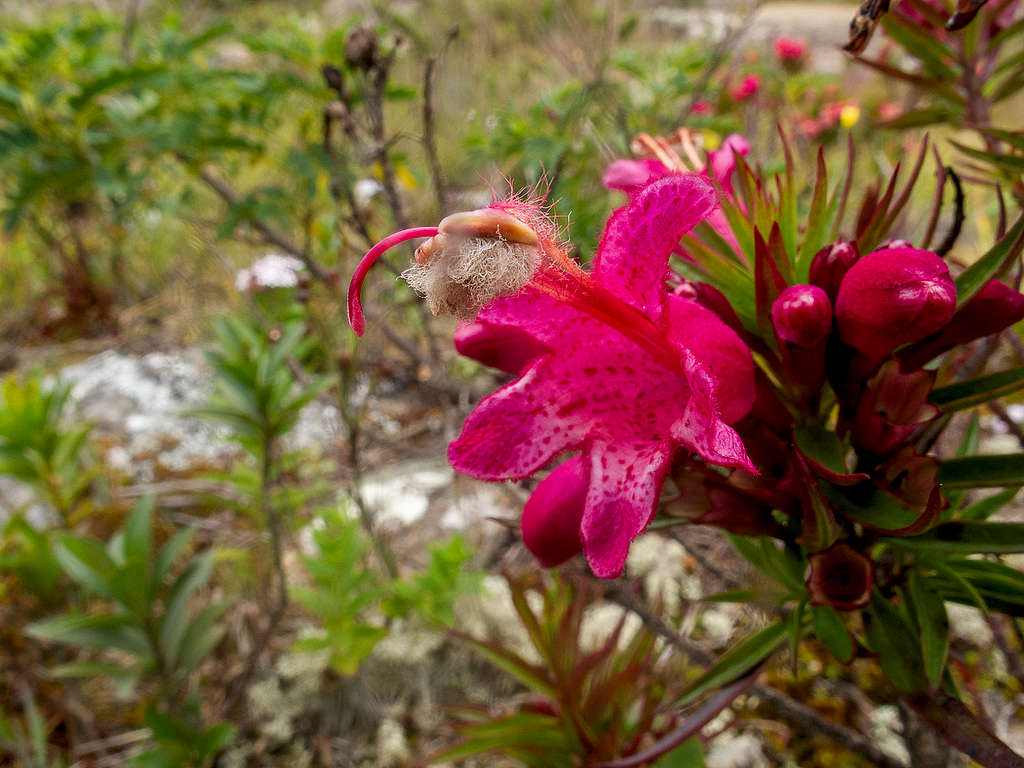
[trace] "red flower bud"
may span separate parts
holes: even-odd
[[[847,272],[859,258],[855,245],[850,242],[838,242],[823,248],[816,254],[811,263],[809,273],[809,282],[823,289],[834,305],[841,282]]]
[[[815,347],[827,337],[832,327],[832,305],[825,291],[818,287],[810,285],[796,285],[786,288],[773,303],[771,314],[776,334],[781,341],[807,348]]]
[[[544,567],[552,568],[568,560],[582,550],[581,524],[589,482],[588,474],[581,457],[576,456],[561,464],[537,485],[524,506],[521,524],[522,538],[526,547]]]
[[[952,318],[956,302],[956,291],[947,267],[940,257],[931,252],[906,248],[876,251],[862,258],[851,267],[842,280],[836,302],[836,318],[841,339],[868,358],[880,360],[901,344],[917,341],[944,327]]]
[[[855,550],[845,542],[838,542],[827,549],[809,556],[810,571],[806,581],[812,605],[829,605],[839,610],[846,611],[862,608],[870,602],[872,590],[874,585],[873,564],[869,558]]]
[[[454,344],[457,351],[462,355],[488,366],[512,374],[518,374],[534,359],[550,351],[546,346],[522,330],[509,326],[500,326],[478,321],[460,322],[454,335]]]
[[[922,341],[900,356],[905,368],[919,368],[938,355],[954,347],[1001,331],[1024,318],[1024,295],[996,280],[992,280],[956,312],[949,324],[933,337]]]
[[[755,74],[751,74],[744,77],[738,85],[734,86],[731,90],[731,95],[734,101],[740,102],[745,101],[757,94],[761,86],[761,78]]]

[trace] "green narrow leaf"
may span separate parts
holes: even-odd
[[[949,488],[973,488],[1018,486],[1024,484],[1024,452],[1015,454],[966,456],[948,459],[942,463],[938,476],[938,482]]]
[[[954,282],[956,288],[958,309],[963,305],[1019,256],[1024,245],[1024,213],[1010,230],[984,255],[957,277]]]
[[[921,666],[920,655],[913,633],[899,613],[876,589],[873,594],[870,608],[863,612],[866,634],[872,650],[879,655],[879,663],[888,680],[900,691],[909,692],[919,691],[925,689],[925,680]]]
[[[907,590],[912,601],[916,619],[920,632],[920,639],[925,672],[931,689],[935,690],[940,686],[949,649],[949,623],[943,599],[935,589],[926,583],[916,570],[911,572],[907,584]]]
[[[1024,552],[1024,524],[981,521],[957,521],[943,522],[922,535],[915,536],[887,538],[884,540],[893,545],[918,550],[966,554],[983,553],[1017,553]]]
[[[159,640],[161,651],[170,664],[176,663],[179,657],[182,639],[188,626],[186,619],[190,600],[195,591],[211,577],[213,570],[213,550],[207,550],[196,557],[171,588],[160,624]]]
[[[706,692],[720,687],[740,677],[777,650],[787,639],[789,628],[787,621],[780,621],[763,629],[754,635],[747,638],[719,658],[717,662],[688,687],[683,696],[674,703],[673,708],[682,707],[694,701]]]
[[[853,653],[853,644],[851,636],[843,623],[838,611],[830,606],[815,606],[812,610],[812,625],[815,634],[818,638],[838,660],[844,663],[851,661]]]
[[[1013,500],[1019,491],[1020,487],[1011,487],[986,498],[978,501],[966,507],[957,515],[957,519],[963,521],[982,521],[986,520]]]
[[[1024,366],[988,375],[938,388],[932,391],[929,397],[929,401],[940,407],[944,413],[964,410],[1006,396],[1024,388]]]
[[[116,565],[101,543],[95,539],[67,534],[60,536],[54,550],[54,555],[68,576],[94,594],[111,599],[115,598],[109,582],[116,570]]]
[[[823,148],[819,148],[817,159],[817,173],[808,220],[808,224],[796,260],[796,272],[797,280],[802,283],[807,281],[811,261],[818,251],[824,246],[828,224],[826,210],[828,206],[828,187],[827,170],[825,162]]]
[[[126,560],[137,560],[146,564],[147,572],[151,553],[151,540],[153,501],[151,495],[138,500],[129,517],[124,530],[124,552]]]

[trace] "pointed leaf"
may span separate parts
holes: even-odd
[[[925,672],[931,689],[935,690],[940,686],[949,649],[949,623],[944,602],[939,593],[921,577],[916,570],[910,573],[907,585],[907,590],[913,606],[917,623],[920,630],[920,639]]]
[[[996,277],[1019,256],[1024,246],[1024,213],[1007,233],[984,255],[957,277],[954,281],[957,295],[957,306],[961,307],[991,280]]]
[[[846,628],[838,611],[830,606],[813,606],[812,611],[812,624],[815,634],[818,638],[838,660],[844,663],[851,661],[853,653],[853,643],[850,633]]]
[[[949,488],[972,488],[1018,486],[1024,484],[1024,454],[1018,454],[969,456],[947,459],[942,464],[937,478],[940,483]]]

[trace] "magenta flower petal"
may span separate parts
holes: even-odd
[[[583,435],[575,432],[560,417],[560,403],[550,399],[546,380],[551,374],[548,357],[531,365],[521,377],[482,400],[466,420],[460,437],[449,445],[448,458],[454,468],[483,480],[523,479],[538,470],[557,453],[582,439]]]
[[[932,252],[905,248],[876,251],[862,258],[851,267],[842,280],[836,303],[836,315],[840,337],[847,343],[869,358],[880,359],[900,345],[920,340],[946,325],[952,318],[956,302],[956,290],[945,262]]]
[[[673,172],[657,159],[645,159],[633,160],[623,159],[612,162],[605,171],[602,181],[604,186],[608,189],[621,190],[631,197],[638,193],[648,184]]]
[[[582,550],[581,526],[588,489],[589,467],[585,466],[581,456],[574,456],[559,466],[537,485],[524,506],[521,523],[523,543],[544,567],[554,567],[566,561]]]
[[[725,192],[731,195],[733,187],[731,179],[737,164],[737,157],[744,157],[750,153],[750,145],[748,140],[740,134],[730,134],[724,141],[720,149],[709,153],[710,165],[715,177],[719,182]]]
[[[714,189],[708,181],[695,174],[668,176],[651,183],[626,205],[615,211],[607,223],[594,264],[593,278],[618,297],[657,320],[660,315],[665,289],[664,281],[669,257],[681,238],[714,209],[717,202]]]
[[[671,436],[711,463],[732,467],[740,467],[756,475],[758,471],[751,461],[738,434],[720,418],[716,398],[716,384],[710,373],[693,358],[692,354],[688,354],[689,374],[690,395],[681,418],[672,425]]]
[[[669,296],[666,305],[667,309],[666,320],[672,329],[672,336],[677,339],[705,365],[717,381],[716,398],[721,411],[720,416],[725,423],[732,424],[744,418],[750,411],[756,396],[753,360],[749,349],[732,328],[727,325],[711,310],[697,303],[678,296]]]
[[[653,516],[672,451],[670,442],[648,443],[596,442],[588,453],[590,464],[590,482],[582,524],[584,554],[594,574],[603,579],[618,576],[624,566],[630,542],[642,533]]]
[[[551,351],[548,347],[523,330],[509,325],[501,326],[477,321],[459,323],[454,335],[454,346],[460,354],[488,366],[512,374],[519,374],[531,361]]]

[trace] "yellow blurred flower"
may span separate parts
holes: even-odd
[[[853,105],[845,105],[840,112],[840,123],[844,129],[851,129],[859,120],[861,113],[860,107]]]

